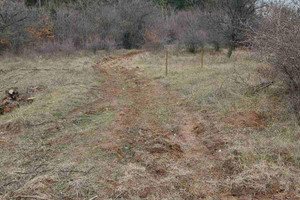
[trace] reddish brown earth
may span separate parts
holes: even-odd
[[[231,191],[220,191],[222,179],[233,174],[241,172],[234,160],[222,158],[222,152],[231,141],[225,141],[222,136],[223,132],[217,129],[213,123],[215,119],[206,112],[200,112],[194,109],[177,94],[169,91],[161,84],[145,76],[141,68],[130,66],[130,60],[135,56],[144,52],[141,51],[107,58],[96,64],[94,68],[104,80],[100,88],[92,88],[104,95],[92,105],[88,105],[88,112],[95,112],[100,110],[107,109],[114,112],[116,116],[109,130],[103,134],[110,138],[106,143],[98,143],[97,145],[111,152],[116,153],[120,161],[146,167],[144,172],[134,168],[127,171],[129,178],[115,184],[113,199],[131,199],[134,195],[141,198],[170,199],[205,199],[209,198],[226,199],[272,199],[272,192],[268,194],[255,194],[250,190],[234,187]],[[262,128],[265,120],[258,113],[250,111],[245,113],[239,113],[228,118],[226,122],[236,127],[253,127]],[[124,104],[119,100],[123,96],[123,101],[130,102]],[[161,117],[160,109],[165,110]],[[73,112],[78,112],[83,108],[79,109]],[[125,145],[128,149],[124,150]]]
[[[241,112],[237,113],[230,116],[226,119],[226,122],[234,126],[235,127],[241,127],[243,128],[248,127],[263,128],[265,123],[265,120],[263,116],[262,117],[259,113],[249,110],[251,111]]]
[[[128,65],[133,56],[144,53],[142,51],[133,53],[114,57],[111,56],[96,64],[94,68],[104,80],[101,87],[92,89],[103,94],[93,105],[87,105],[70,112],[70,116],[84,110],[87,112],[96,112],[104,109],[108,109],[116,114],[116,118],[112,123],[110,130],[104,133],[110,139],[105,143],[98,143],[97,145],[109,151],[116,153],[120,161],[125,161],[131,163],[137,163],[145,167],[146,171],[140,172],[136,172],[137,174],[124,182],[116,184],[116,191],[124,191],[121,197],[125,199],[129,199],[133,196],[138,196],[141,198],[149,198],[154,196],[159,199],[174,197],[174,193],[178,193],[176,198],[187,199],[203,199],[207,197],[217,196],[217,189],[216,185],[205,183],[213,180],[220,175],[220,171],[213,168],[209,168],[209,165],[213,166],[219,159],[218,151],[224,148],[225,142],[218,137],[209,134],[219,132],[210,122],[203,119],[203,113],[194,112],[192,107],[182,100],[178,94],[167,91],[163,85],[147,78],[139,67],[132,67]],[[124,101],[131,103],[124,104],[119,100],[122,95]],[[123,149],[124,145],[129,148],[132,154]],[[160,110],[163,110],[163,116],[160,116]]]

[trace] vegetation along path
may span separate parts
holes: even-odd
[[[120,178],[118,185],[119,197],[136,196],[143,198],[150,197],[160,199],[167,198],[190,199],[199,199],[216,194],[216,186],[213,180],[215,180],[218,172],[212,167],[217,160],[218,154],[222,149],[225,143],[212,135],[218,131],[209,120],[205,120],[204,117],[189,109],[188,105],[175,94],[168,92],[162,85],[151,80],[144,75],[138,66],[131,66],[130,61],[131,57],[144,52],[136,52],[117,57],[108,57],[96,65],[95,69],[99,71],[101,76],[105,79],[104,83],[100,89],[104,95],[102,101],[105,102],[111,102],[111,106],[115,108],[116,118],[111,125],[111,132],[106,132],[111,139],[105,144],[98,144],[112,152],[116,152],[118,157],[124,164],[124,177]]]
[[[4,143],[0,143],[4,157],[1,162],[0,185],[0,199],[123,199],[184,199],[188,200],[199,199],[267,199],[276,199],[276,193],[281,200],[278,181],[272,182],[267,177],[268,187],[262,189],[253,187],[250,182],[235,184],[230,180],[230,176],[236,175],[242,172],[239,151],[233,152],[230,158],[225,155],[226,149],[233,143],[236,133],[226,131],[218,120],[210,113],[205,110],[197,110],[178,93],[170,91],[167,85],[157,80],[152,79],[145,75],[143,68],[135,65],[134,59],[145,54],[145,51],[133,51],[125,54],[105,57],[92,66],[94,71],[101,79],[101,84],[95,82],[88,92],[93,100],[72,108],[64,114],[56,114],[59,120],[40,124],[50,124],[43,135],[40,130],[35,134],[17,129],[9,136],[20,135],[19,139],[10,140],[6,139]],[[8,131],[19,126],[9,122],[3,129]],[[52,94],[53,97],[59,93]],[[35,132],[31,127],[30,131]]]

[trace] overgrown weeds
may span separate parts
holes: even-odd
[[[205,66],[201,69],[200,62],[201,58],[199,54],[189,54],[184,51],[179,52],[169,51],[169,76],[164,77],[164,55],[148,53],[135,60],[136,65],[141,66],[153,78],[160,77],[158,81],[168,86],[169,89],[178,93],[191,104],[199,112],[206,113],[215,125],[226,132],[222,135],[222,139],[229,142],[227,148],[221,152],[225,161],[215,169],[223,171],[224,179],[218,183],[221,191],[230,191],[234,196],[257,195],[267,195],[272,194],[281,199],[284,195],[298,194],[299,162],[299,128],[297,121],[291,113],[287,111],[285,105],[288,100],[285,88],[281,81],[275,81],[268,76],[262,77],[262,73],[270,67],[265,64],[257,63],[250,52],[239,49],[231,59],[226,58],[225,52],[211,55],[208,49],[205,54]]]

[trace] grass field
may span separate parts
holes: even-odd
[[[300,197],[300,128],[287,108],[283,85],[278,81],[266,88],[259,90],[261,84],[269,81],[269,77],[261,75],[263,71],[268,70],[268,66],[255,61],[251,53],[244,50],[237,50],[231,59],[227,58],[226,53],[205,52],[205,66],[200,68],[200,54],[191,54],[181,51],[169,50],[169,76],[164,76],[164,52],[121,51],[99,53],[79,52],[70,56],[7,57],[0,59],[0,97],[3,98],[7,89],[13,87],[18,87],[21,93],[30,94],[34,99],[32,104],[22,106],[9,114],[0,116],[0,199],[208,199],[296,199]]]
[[[149,76],[163,84],[170,90],[176,92],[189,102],[197,112],[207,113],[216,124],[228,133],[221,137],[228,142],[227,148],[223,155],[228,159],[224,163],[230,166],[223,166],[230,174],[222,186],[241,192],[249,190],[258,191],[268,190],[268,187],[278,181],[280,188],[289,188],[290,192],[299,194],[299,181],[295,186],[293,180],[299,179],[300,157],[300,129],[296,120],[289,110],[283,86],[279,80],[269,87],[255,92],[258,85],[271,80],[263,72],[268,70],[268,66],[255,60],[252,53],[245,50],[237,50],[230,59],[226,57],[226,52],[215,53],[207,51],[204,58],[204,68],[201,68],[201,55],[169,50],[169,73],[165,78],[165,53],[146,53],[140,56],[133,64],[141,67]]]

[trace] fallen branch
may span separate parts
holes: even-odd
[[[272,85],[273,85],[274,82],[272,81],[270,82],[262,83],[258,85],[253,88],[253,93],[256,93],[269,87]]]
[[[128,191],[124,191],[120,193],[115,199],[116,200],[117,199],[126,193]]]
[[[69,173],[82,173],[86,174],[90,173],[91,170],[95,168],[96,167],[92,167],[87,171],[73,170],[60,170],[60,172]]]
[[[88,200],[96,200],[94,199],[98,198],[98,196],[94,196],[96,197],[92,197],[91,199]]]

